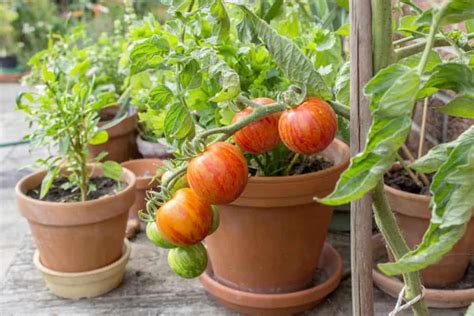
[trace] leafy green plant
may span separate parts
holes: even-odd
[[[374,60],[378,73],[366,84],[364,92],[369,99],[373,119],[365,149],[359,154],[352,158],[350,167],[342,175],[334,192],[320,202],[331,205],[338,205],[360,198],[368,192],[373,192],[375,219],[397,261],[396,263],[379,264],[379,269],[388,274],[404,274],[407,287],[407,299],[413,298],[421,289],[415,275],[410,274],[438,261],[462,237],[467,223],[471,219],[474,202],[472,191],[474,184],[472,175],[474,146],[472,127],[454,142],[436,147],[411,167],[417,171],[436,171],[430,188],[432,199],[431,205],[432,213],[431,223],[422,242],[413,252],[409,250],[400,235],[383,193],[383,175],[393,164],[410,131],[412,123],[412,111],[417,100],[427,97],[441,89],[452,90],[456,95],[450,102],[435,110],[455,116],[471,118],[474,113],[470,96],[474,90],[474,76],[472,60],[472,44],[458,42],[453,38],[472,38],[472,34],[466,34],[457,30],[446,34],[440,26],[462,21],[473,16],[468,14],[474,10],[472,1],[450,0],[437,7],[423,11],[410,2],[401,1],[399,5],[406,6],[409,14],[401,17],[396,31],[405,36],[392,44],[385,42],[392,37],[391,26],[388,22],[386,27],[374,32]],[[445,63],[433,50],[434,46],[452,46],[457,54]],[[424,314],[426,310],[422,305],[414,304],[415,314]],[[390,12],[390,5],[389,1],[380,4],[381,11]],[[387,19],[379,11],[375,10],[374,19]],[[393,50],[392,45],[400,47]]]
[[[0,4],[0,56],[4,56],[10,53],[14,53],[15,47],[13,37],[14,28],[12,23],[18,18],[18,14],[13,10],[9,8],[6,4]]]
[[[31,141],[33,147],[45,147],[58,152],[44,159],[37,160],[37,164],[46,167],[48,171],[41,185],[40,199],[46,195],[55,179],[67,175],[67,181],[61,188],[80,192],[80,201],[86,201],[90,192],[96,190],[90,181],[94,166],[98,166],[107,153],[103,152],[94,158],[90,157],[88,148],[89,144],[94,145],[106,142],[109,138],[106,130],[107,126],[98,127],[99,118],[99,111],[113,101],[114,94],[106,91],[94,92],[95,84],[95,76],[88,74],[87,62],[81,61],[64,63],[62,49],[68,49],[67,44],[60,48],[56,47],[55,55],[48,57],[57,57],[56,63],[50,63],[51,58],[43,58],[44,52],[34,58],[32,63],[37,69],[41,69],[41,82],[45,85],[38,93],[22,93],[17,99],[17,108],[23,111],[27,116],[31,127],[36,128],[33,132],[25,137]],[[101,167],[105,176],[120,182],[121,174],[121,167],[117,162],[107,161]]]

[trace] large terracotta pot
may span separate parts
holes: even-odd
[[[231,204],[219,206],[221,222],[217,231],[205,239],[215,278],[220,282],[230,287],[249,292],[266,293],[285,293],[300,290],[310,285],[318,263],[332,214],[333,208],[314,202],[313,197],[324,197],[332,191],[342,171],[348,166],[350,157],[348,146],[336,139],[321,155],[335,162],[334,166],[319,172],[295,176],[277,177],[251,177],[242,195]]]
[[[107,142],[97,145],[90,145],[89,148],[92,156],[96,156],[104,151],[109,153],[104,160],[112,160],[117,162],[121,162],[138,157],[138,152],[135,137],[136,139],[137,110],[133,108],[126,118],[119,123],[107,129],[109,138]],[[104,114],[115,115],[119,109],[119,106],[106,107],[101,113]],[[111,122],[111,120],[106,120],[98,123],[99,127]]]
[[[119,259],[122,254],[126,222],[129,208],[135,201],[135,176],[131,171],[124,169],[123,179],[128,185],[117,194],[83,202],[76,202],[64,203],[43,201],[26,196],[26,192],[39,186],[47,171],[40,171],[24,177],[15,187],[18,207],[22,215],[27,219],[37,247],[40,253],[40,260],[44,266],[53,270],[64,272],[81,272],[93,270],[107,265]],[[98,167],[94,171],[93,176],[101,176],[102,172]]]
[[[431,216],[431,212],[429,208],[431,197],[423,195],[408,193],[385,185],[385,192],[391,208],[395,214],[396,219],[402,233],[409,247],[413,249],[421,243],[424,234],[428,228]],[[441,261],[421,271],[421,277],[425,286],[433,288],[443,287],[449,284],[454,283],[462,279],[469,264],[471,258],[474,254],[474,215],[468,224],[464,237],[454,246],[452,250],[443,257]],[[392,256],[389,252],[389,256],[393,262]]]

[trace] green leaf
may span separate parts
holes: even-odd
[[[89,59],[87,59],[82,62],[78,63],[73,67],[69,70],[69,75],[73,76],[78,73],[81,75],[84,75],[87,70],[90,66],[91,64]]]
[[[118,182],[122,179],[123,170],[122,166],[118,163],[114,161],[107,161],[103,163],[102,164],[102,169],[104,176],[105,176],[114,180]]]
[[[466,118],[470,119],[474,119],[474,95],[459,95],[455,97],[443,107],[437,108],[438,111],[451,116]]]
[[[341,26],[338,30],[337,29],[335,33],[336,35],[345,36],[349,36],[350,34],[350,24],[347,22]]]
[[[43,179],[41,184],[40,199],[43,199],[49,191],[52,184],[59,172],[59,170],[57,167],[53,167],[48,170],[48,171],[46,175]]]
[[[194,135],[195,129],[194,123],[191,114],[187,108],[180,103],[172,105],[168,111],[165,117],[164,126],[164,131],[167,141],[172,144],[174,140],[181,140],[193,135]]]
[[[222,0],[215,0],[212,6],[210,11],[213,16],[218,20],[214,27],[213,34],[218,34],[218,39],[221,41],[225,41],[229,37],[230,27],[230,20],[226,9],[224,4]]]
[[[474,15],[474,1],[470,0],[451,0],[447,5],[442,20],[442,24],[452,24],[461,22],[465,20],[471,19]]]
[[[153,105],[151,106],[159,108],[165,106],[171,102],[173,95],[172,91],[165,85],[164,84],[160,84],[149,91],[149,97],[148,104]]]
[[[89,142],[90,145],[97,145],[102,144],[108,141],[109,137],[108,132],[104,130],[101,130],[100,132],[99,130]]]
[[[341,103],[346,105],[350,105],[350,66],[349,62],[347,62],[343,64],[343,65],[340,69],[336,78],[335,85],[335,90],[336,100]]]
[[[450,150],[457,144],[457,140],[453,141],[454,142],[440,144],[434,147],[426,154],[411,164],[410,168],[422,173],[432,173],[438,170],[443,163],[447,160]]]
[[[394,263],[379,264],[379,268],[386,274],[391,275],[417,271],[437,262],[448,252],[464,234],[467,224],[471,220],[474,203],[474,127],[471,127],[458,138],[457,143],[450,153],[447,159],[440,167],[434,177],[430,189],[433,195],[431,203],[432,213],[431,223],[420,244],[415,250],[411,251]]]
[[[335,0],[336,4],[347,11],[349,11],[349,0]]]
[[[276,63],[288,79],[294,82],[302,83],[306,85],[308,90],[308,94],[321,97],[324,99],[331,99],[332,95],[330,89],[328,88],[321,75],[315,68],[313,64],[303,53],[293,41],[286,37],[280,35],[270,26],[264,21],[244,6],[239,6],[245,12],[245,19],[247,19],[252,27],[253,31],[265,44],[268,50],[272,55]]]
[[[42,71],[42,79],[46,82],[54,81],[55,77],[54,73],[48,70],[48,69],[46,65],[47,64],[43,64]]]
[[[131,67],[131,73],[134,74],[157,65],[163,60],[163,55],[169,51],[170,47],[166,39],[155,34],[150,37],[136,42],[133,47],[130,53]]]
[[[268,23],[276,17],[280,15],[281,14],[283,10],[283,6],[284,2],[283,0],[275,0],[272,5],[265,14],[266,15],[262,18]]]
[[[440,57],[435,51],[431,51],[428,57],[427,63],[425,67],[425,73],[433,72],[434,68],[442,63],[442,61]],[[397,63],[407,66],[411,68],[416,68],[418,65],[421,59],[421,57],[423,53],[422,52],[402,59]]]
[[[201,85],[202,77],[199,64],[196,60],[192,59],[185,65],[185,66],[179,75],[179,78],[183,88],[186,89],[193,89],[197,88]]]
[[[372,107],[373,121],[369,131],[367,144],[364,151],[352,158],[350,166],[341,176],[334,192],[319,202],[330,205],[340,205],[360,198],[372,189],[382,178],[384,173],[392,166],[397,152],[406,139],[411,127],[411,115],[420,83],[420,78],[415,69],[402,72],[398,71],[406,66],[393,66],[389,68],[393,70],[390,74],[386,69],[381,71],[366,85],[365,90],[368,95],[372,97]],[[388,86],[386,81],[391,82]]]

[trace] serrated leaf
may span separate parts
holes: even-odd
[[[214,4],[212,6],[210,11],[212,15],[216,18],[217,22],[214,27],[213,33],[218,35],[218,39],[221,41],[225,41],[229,37],[230,27],[230,20],[226,9],[224,4],[222,0],[214,0]]]
[[[167,105],[171,100],[173,96],[172,92],[168,87],[163,84],[159,84],[159,85],[150,90],[148,104],[154,107],[155,108],[163,107]]]
[[[102,131],[98,131],[89,142],[90,145],[97,145],[102,144],[108,141],[109,137],[108,132],[104,130],[100,130]]]
[[[458,138],[457,143],[450,153],[447,159],[440,167],[433,179],[430,189],[433,196],[430,206],[432,210],[431,223],[420,244],[415,250],[411,251],[394,263],[379,264],[379,268],[386,274],[391,275],[417,271],[437,262],[448,252],[464,234],[467,224],[471,220],[474,204],[474,127],[471,127]]]
[[[406,139],[411,127],[411,115],[415,102],[420,82],[420,78],[415,69],[400,73],[397,67],[391,67],[394,71],[390,75],[386,72],[379,72],[367,85],[365,90],[373,97],[377,96],[378,102],[371,100],[372,106],[373,121],[369,131],[367,145],[363,151],[351,159],[351,163],[348,169],[341,175],[334,192],[319,202],[330,205],[340,205],[360,198],[372,189],[382,179],[383,175],[393,164],[397,152]],[[390,87],[380,78],[384,78],[391,82]]]
[[[173,143],[174,140],[181,140],[186,138],[194,134],[195,128],[193,120],[190,112],[185,106],[180,103],[172,105],[168,111],[165,117],[164,124],[164,133],[169,143]]]
[[[122,166],[118,163],[114,161],[107,161],[103,163],[102,164],[102,169],[104,176],[105,176],[114,180],[118,182],[122,179],[123,170]]]
[[[336,78],[335,85],[335,90],[336,100],[341,103],[349,106],[350,104],[350,67],[349,62],[347,62],[343,64],[343,65],[340,69]]]
[[[459,117],[463,118],[474,119],[474,95],[458,95],[445,105],[437,109],[438,111],[451,116]]]
[[[305,84],[307,87],[309,95],[319,96],[324,99],[331,99],[332,95],[330,90],[324,81],[322,76],[315,68],[313,64],[303,53],[293,41],[286,37],[280,35],[270,26],[263,20],[257,16],[245,6],[239,6],[245,12],[245,19],[247,19],[252,27],[253,32],[264,42],[268,50],[272,55],[277,65],[289,80]]]
[[[202,75],[200,71],[200,67],[199,63],[195,60],[191,59],[185,66],[179,75],[179,78],[183,88],[186,89],[193,89],[198,88],[201,84],[202,79]]]
[[[48,170],[48,171],[46,175],[43,179],[41,185],[40,195],[40,199],[43,199],[49,191],[52,184],[57,176],[59,172],[59,168],[53,167]]]
[[[130,53],[131,67],[131,73],[134,74],[144,70],[151,67],[154,67],[160,63],[163,59],[163,55],[168,52],[170,48],[169,44],[166,39],[155,34],[150,37],[136,42],[133,47]]]

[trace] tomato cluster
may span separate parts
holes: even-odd
[[[147,225],[147,235],[158,246],[169,249],[168,262],[173,271],[182,277],[191,278],[200,275],[207,267],[207,252],[201,241],[216,230],[219,224],[219,213],[215,205],[231,203],[240,196],[246,186],[248,178],[248,163],[241,151],[234,145],[224,142],[217,142],[207,146],[205,151],[193,158],[188,164],[187,175],[180,178],[170,190],[172,198],[161,206],[156,213],[155,221]],[[249,153],[258,154],[271,150],[281,141],[294,152],[305,154],[313,154],[324,150],[334,139],[337,128],[336,114],[325,101],[309,96],[300,106],[270,115],[249,124],[233,135],[235,143],[241,148]],[[234,124],[252,113],[252,108],[247,108],[236,114],[233,120]],[[253,99],[254,103],[264,106],[275,102],[267,98]],[[165,173],[164,178],[171,176]]]
[[[308,97],[303,103],[294,108],[286,110],[281,113],[271,115],[263,118],[248,125],[237,132],[233,136],[234,140],[239,147],[248,152],[254,154],[258,154],[266,152],[272,149],[278,144],[280,140],[290,149],[295,152],[308,155],[320,152],[326,148],[333,140],[336,135],[337,127],[337,118],[335,113],[329,104],[323,100],[313,97]],[[233,122],[239,121],[252,112],[252,108],[246,108],[235,115]],[[259,98],[252,101],[263,106],[275,102],[271,99],[267,98]]]

